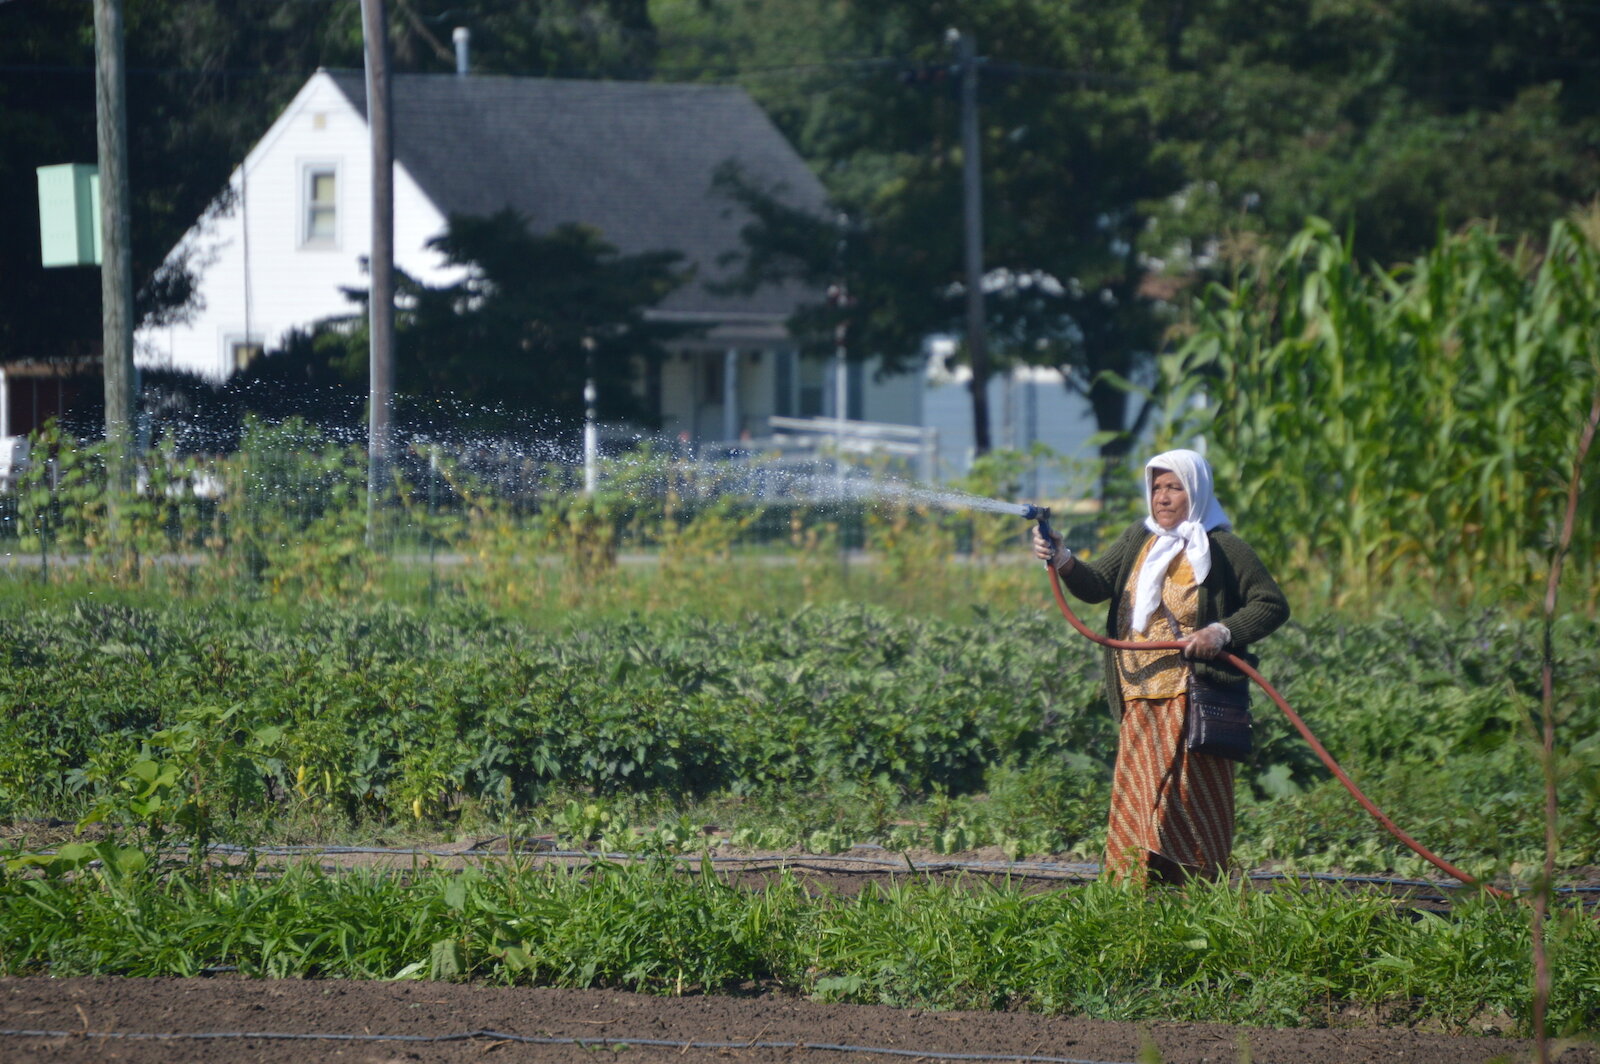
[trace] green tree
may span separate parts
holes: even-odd
[[[1209,269],[1216,251],[1289,237],[1314,215],[1353,235],[1357,255],[1384,265],[1409,260],[1435,246],[1441,231],[1492,218],[1503,232],[1542,240],[1551,222],[1600,191],[1600,22],[1574,5],[1472,0],[1405,0],[1377,6],[1349,0],[1278,0],[1273,3],[1145,3],[1141,18],[1164,27],[1159,86],[1154,92],[1161,133],[1189,176],[1183,194],[1158,207],[1145,247],[1174,270]]]
[[[665,353],[665,343],[690,331],[684,326],[651,320],[646,313],[686,280],[675,251],[621,255],[592,229],[568,224],[544,234],[531,233],[526,219],[509,209],[487,217],[456,216],[430,245],[462,279],[434,287],[401,274],[397,288],[396,362],[398,419],[410,430],[436,433],[464,429],[497,429],[549,422],[576,425],[584,419],[584,381],[596,381],[599,417],[650,426],[656,414],[642,386]],[[276,420],[296,416],[330,428],[356,430],[362,423],[368,376],[367,292],[348,292],[359,311],[290,335],[282,346],[217,387],[179,373],[158,376],[154,412],[177,431],[190,431],[213,446],[232,444],[246,413]]]
[[[429,398],[449,394],[465,406],[469,420],[494,419],[489,410],[503,410],[518,418],[545,413],[572,423],[582,420],[584,380],[592,375],[599,390],[599,417],[648,424],[655,415],[639,386],[665,353],[664,342],[686,333],[685,327],[651,320],[645,314],[686,280],[677,251],[622,255],[591,228],[568,224],[542,234],[531,233],[526,219],[509,209],[485,218],[452,216],[447,232],[430,243],[448,266],[464,270],[463,280],[435,288],[408,280],[401,286],[397,327],[398,387],[418,405],[413,414],[425,425]],[[365,374],[365,343],[350,363]]]
[[[843,282],[854,303],[805,307],[791,324],[817,348],[829,344],[835,328],[844,325],[852,357],[881,356],[890,370],[910,366],[930,333],[963,333],[961,154],[948,28],[975,35],[983,58],[980,103],[988,333],[997,366],[1020,362],[1058,367],[1071,388],[1087,397],[1106,436],[1102,451],[1113,458],[1125,452],[1143,414],[1130,415],[1124,381],[1139,376],[1158,344],[1163,326],[1161,305],[1145,296],[1140,246],[1148,202],[1181,190],[1184,174],[1160,142],[1147,99],[1117,78],[1069,74],[1092,66],[1113,72],[1136,66],[1151,47],[1139,22],[1115,10],[1019,0],[972,4],[875,1],[829,5],[826,20],[812,12],[813,46],[856,58],[797,68],[789,77],[754,77],[749,82],[822,174],[848,222],[808,218],[784,207],[779,193],[724,174],[724,188],[756,213],[742,280],[749,286],[797,276],[816,285]],[[792,6],[781,0],[729,4],[723,17],[767,20]],[[670,48],[673,30],[663,18],[664,39]]]
[[[1187,303],[1185,288],[1225,272],[1253,247],[1291,236],[1313,213],[1354,234],[1357,255],[1380,262],[1405,261],[1435,244],[1439,232],[1478,218],[1494,218],[1502,231],[1541,239],[1550,221],[1600,191],[1599,22],[1564,4],[1413,0],[1375,6],[1350,0],[1146,0],[1122,6],[1039,0],[834,0],[658,0],[653,8],[662,42],[661,70],[738,76],[812,162],[851,223],[843,229],[784,210],[776,191],[725,180],[729,193],[759,205],[744,277],[748,284],[801,276],[817,285],[845,281],[858,301],[846,311],[819,303],[798,315],[794,325],[820,349],[845,318],[854,356],[884,355],[903,364],[927,332],[961,332],[959,173],[956,109],[943,34],[951,26],[974,34],[986,58],[982,103],[986,261],[990,271],[989,329],[997,357],[1057,366],[1094,407],[1110,459],[1122,453],[1141,420],[1129,407],[1124,382],[1150,379],[1149,359]]]
[[[179,260],[162,266],[170,248],[224,187],[230,170],[316,66],[359,63],[359,21],[346,18],[345,5],[304,4],[286,0],[241,5],[214,0],[129,0],[126,17],[130,183],[133,197],[132,248],[139,317],[149,319],[180,312],[191,296],[192,265]],[[0,288],[0,363],[97,356],[100,342],[98,273],[90,268],[43,268],[40,262],[34,169],[45,164],[96,161],[92,5],[74,0],[21,0],[0,6],[0,230],[0,269],[8,283]]]
[[[149,321],[183,313],[192,296],[193,271],[204,265],[166,257],[193,221],[226,192],[228,175],[317,67],[358,68],[363,64],[359,4],[297,0],[125,0],[133,255],[139,317]],[[0,4],[0,277],[0,363],[96,357],[100,343],[98,274],[92,269],[44,269],[40,263],[34,168],[54,163],[96,160],[92,5],[82,0],[15,0]],[[458,3],[391,0],[389,27],[398,71],[453,70],[453,54],[446,42],[456,24],[473,29],[477,69],[519,74],[647,76],[655,41],[644,0],[464,0]]]
[[[657,36],[645,0],[480,0],[465,5],[436,2],[428,6],[446,10],[434,20],[447,17],[472,31],[473,67],[480,71],[528,76],[648,78],[652,73],[657,51]],[[420,0],[404,0],[420,6]]]

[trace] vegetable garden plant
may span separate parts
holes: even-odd
[[[151,454],[143,493],[110,525],[96,449],[45,433],[8,517],[18,563],[0,583],[0,814],[13,825],[0,884],[0,972],[190,973],[220,964],[263,975],[478,978],[682,992],[757,982],[828,997],[941,1007],[1024,1007],[1108,1016],[1317,1023],[1352,1005],[1462,1027],[1494,1016],[1529,1023],[1525,914],[1485,897],[1413,922],[1372,896],[1219,887],[1144,896],[1106,885],[1048,894],[916,884],[814,900],[790,881],[753,893],[673,862],[717,845],[832,852],[856,845],[1098,859],[1113,746],[1093,648],[1066,633],[1006,519],[893,506],[758,503],[708,469],[645,453],[612,463],[596,496],[573,493],[568,469],[537,469],[520,495],[419,443],[369,533],[363,456],[306,425],[254,426],[236,455]],[[1200,413],[1242,495],[1237,512],[1296,598],[1296,620],[1264,647],[1264,670],[1390,816],[1476,875],[1528,883],[1545,847],[1537,742],[1543,632],[1532,607],[1550,499],[1541,471],[1560,467],[1569,399],[1592,384],[1593,324],[1573,326],[1596,274],[1592,244],[1561,228],[1541,255],[1507,256],[1480,233],[1454,239],[1406,272],[1363,277],[1326,230],[1311,230],[1278,261],[1213,294],[1170,366],[1234,398]],[[1259,753],[1240,773],[1240,863],[1274,870],[1419,875],[1425,869],[1366,819],[1276,715],[1259,711]],[[1577,883],[1600,861],[1600,674],[1593,588],[1600,548],[1592,519],[1572,546],[1566,611],[1551,633],[1560,689],[1559,866]],[[554,871],[513,863],[468,873],[326,875],[301,867],[263,879],[204,860],[210,843],[427,841],[487,834],[657,855],[657,863]],[[1558,1030],[1600,1025],[1600,947],[1591,918],[1560,904],[1547,930],[1555,975],[1547,1016]],[[1029,456],[997,454],[964,487],[1008,498]],[[1087,552],[1126,519],[1114,505],[1068,533]],[[1406,375],[1421,351],[1450,372]]]

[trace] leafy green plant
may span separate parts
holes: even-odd
[[[1245,537],[1329,602],[1371,603],[1396,584],[1442,590],[1446,599],[1496,598],[1536,583],[1547,565],[1542,549],[1579,419],[1586,408],[1595,338],[1594,304],[1600,297],[1600,251],[1574,223],[1554,224],[1542,246],[1506,245],[1482,225],[1444,239],[1435,250],[1392,272],[1368,271],[1330,225],[1314,221],[1263,265],[1205,293],[1186,341],[1161,360],[1168,439],[1205,438],[1230,510]],[[1590,534],[1575,540],[1571,562],[1584,575],[1600,567],[1600,540]],[[1600,502],[1585,503],[1580,528],[1600,528]]]
[[[11,656],[0,683],[0,800],[18,814],[78,819],[102,802],[108,822],[233,838],[303,816],[349,826],[374,819],[434,831],[467,816],[553,819],[567,801],[621,818],[610,835],[637,841],[700,806],[744,802],[732,826],[797,844],[822,831],[827,847],[872,841],[930,850],[997,845],[1019,852],[1099,853],[1114,740],[1093,648],[1041,613],[971,614],[959,624],[854,607],[806,608],[723,621],[684,615],[574,616],[552,629],[448,603],[432,610],[265,602],[196,607],[41,606],[29,600],[0,613],[0,638]],[[1499,610],[1469,615],[1350,620],[1316,616],[1275,635],[1263,668],[1368,792],[1424,842],[1442,839],[1468,870],[1524,876],[1538,863],[1537,754],[1524,735],[1524,713],[1538,701],[1538,635],[1530,622]],[[1309,869],[1411,869],[1410,858],[1353,804],[1276,712],[1258,706],[1259,754],[1240,770],[1240,857],[1252,864],[1278,862]],[[1594,862],[1600,794],[1593,785],[1600,744],[1580,742],[1560,761],[1563,867]],[[1571,615],[1556,627],[1555,646],[1572,691],[1572,734],[1589,734],[1598,673],[1584,650],[1600,638],[1593,620]],[[574,841],[597,841],[594,827],[570,830]],[[700,822],[730,819],[728,811],[708,811]]]
[[[334,874],[300,864],[268,877],[201,871],[152,876],[137,851],[98,845],[64,847],[54,855],[11,854],[0,877],[0,974],[192,975],[218,965],[255,977],[429,978],[576,987],[615,987],[664,995],[716,991],[754,983],[834,1000],[940,1009],[1004,1008],[1111,1019],[1297,1025],[1327,1024],[1349,1009],[1374,1010],[1392,1022],[1437,1024],[1457,1030],[1485,1016],[1509,1016],[1524,1031],[1530,1022],[1526,920],[1520,906],[1485,897],[1460,899],[1449,918],[1397,913],[1383,895],[1317,889],[1269,891],[1200,883],[1180,891],[1137,891],[1102,883],[1043,892],[1004,882],[974,887],[912,878],[870,886],[856,896],[815,896],[787,874],[761,891],[733,886],[704,861],[595,862],[580,870],[503,864],[396,876],[360,869]],[[1563,906],[1549,926],[1557,957],[1549,1013],[1557,1031],[1589,1031],[1600,1019],[1600,928],[1574,907]]]
[[[254,825],[269,791],[281,775],[282,762],[276,755],[284,733],[278,724],[240,723],[238,706],[225,708],[204,704],[186,708],[171,726],[153,732],[134,754],[112,748],[108,759],[95,759],[77,777],[78,785],[96,794],[95,802],[79,823],[79,830],[98,824],[109,826],[120,835],[160,853],[164,845],[185,845],[194,861],[204,860],[206,846],[221,832],[225,834],[247,810]]]

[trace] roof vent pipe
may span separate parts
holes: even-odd
[[[465,77],[469,71],[469,56],[468,49],[470,37],[470,31],[465,27],[456,27],[453,32],[452,39],[455,47],[456,63],[456,75]]]

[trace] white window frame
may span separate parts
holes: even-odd
[[[338,250],[340,246],[341,223],[342,169],[337,161],[318,160],[301,162],[299,208],[299,247],[309,250]],[[312,211],[331,208],[333,218],[332,237],[313,237]],[[316,180],[321,175],[332,175],[334,188],[332,204],[319,204],[313,199]]]
[[[225,376],[231,377],[246,368],[248,364],[264,356],[266,349],[264,336],[257,333],[247,334],[242,331],[224,333],[222,357],[226,372]],[[252,347],[257,349],[256,354],[242,367],[238,362],[238,350],[242,347]]]

